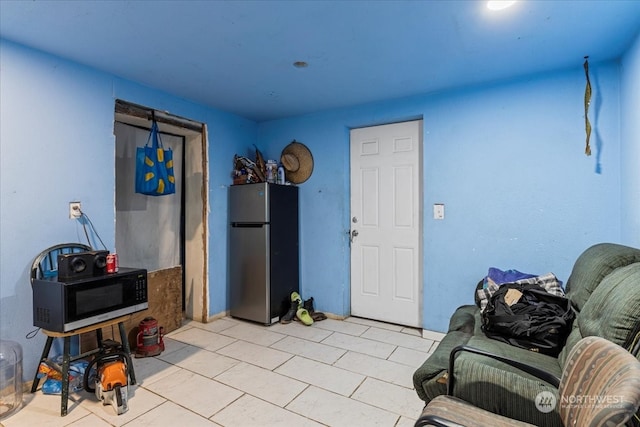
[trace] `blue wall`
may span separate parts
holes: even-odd
[[[622,60],[621,71],[621,146],[622,196],[621,200],[622,208],[622,242],[635,247],[640,247],[640,32]]]
[[[210,260],[210,315],[227,310],[226,257],[226,202],[232,154],[247,152],[257,140],[266,158],[277,158],[283,147],[295,138],[310,146],[316,165],[311,179],[301,186],[301,273],[303,297],[314,296],[317,309],[341,315],[349,315],[349,129],[417,118],[424,118],[423,182],[424,256],[424,328],[443,331],[454,308],[473,301],[473,288],[490,266],[540,273],[551,271],[565,282],[576,257],[591,244],[604,241],[621,241],[639,246],[638,155],[640,148],[637,114],[640,67],[640,43],[638,39],[619,63],[592,64],[593,103],[590,115],[594,128],[592,157],[584,156],[584,75],[580,62],[572,69],[482,87],[413,97],[258,124],[222,111],[215,110],[43,53],[0,39],[0,254],[0,337],[19,341],[25,349],[25,373],[33,370],[44,339],[40,334],[28,341],[23,337],[32,329],[31,300],[28,272],[33,257],[43,248],[64,241],[84,241],[82,229],[67,217],[68,201],[80,199],[108,247],[114,246],[114,145],[113,126],[114,100],[119,98],[206,123],[209,131]],[[431,205],[437,202],[446,203],[446,220],[437,222],[431,218]]]
[[[115,138],[113,134],[114,106],[117,98],[169,112],[207,124],[209,145],[210,251],[210,314],[219,313],[227,309],[226,260],[226,204],[233,154],[241,148],[254,144],[257,133],[257,123],[234,115],[201,106],[56,57],[0,40],[0,105],[0,190],[1,202],[0,254],[0,337],[21,342],[25,356],[25,376],[31,376],[44,341],[43,334],[27,341],[24,337],[33,328],[29,268],[34,257],[44,248],[63,242],[86,241],[79,223],[68,219],[68,202],[82,200],[83,209],[90,217],[108,248],[114,247]]]
[[[590,65],[594,96],[590,115],[594,128],[592,157],[584,156],[584,72],[579,61],[574,69],[473,89],[421,96],[263,123],[259,127],[259,139],[268,157],[276,157],[282,148],[294,138],[306,144],[314,154],[315,170],[310,180],[301,185],[302,257],[302,297],[314,296],[318,310],[345,315],[349,314],[349,253],[347,233],[349,226],[349,129],[421,117],[424,121],[423,187],[424,249],[424,293],[423,322],[426,329],[445,331],[451,314],[458,305],[473,302],[473,288],[491,266],[535,273],[553,272],[565,282],[576,257],[590,245],[601,241],[620,241],[620,220],[619,71],[616,63]],[[437,202],[446,203],[446,220],[432,220],[432,205]]]

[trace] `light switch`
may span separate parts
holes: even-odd
[[[433,218],[436,219],[444,219],[444,205],[445,204],[437,203],[433,205]]]

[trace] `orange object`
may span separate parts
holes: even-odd
[[[117,385],[122,387],[127,385],[127,370],[124,362],[120,361],[115,361],[104,364],[100,369],[100,381],[103,391],[112,391]]]
[[[45,375],[47,378],[51,378],[57,380],[62,380],[62,375],[60,371],[48,365],[44,362],[41,362],[40,366],[39,364],[38,372]]]

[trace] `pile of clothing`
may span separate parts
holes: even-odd
[[[538,276],[513,270],[502,271],[491,267],[488,275],[478,284],[475,295],[476,302],[481,310],[482,323],[481,328],[487,337],[532,351],[556,357],[562,349],[571,330],[575,314],[570,301],[565,296],[561,282],[551,273]]]
[[[551,294],[563,297],[565,296],[561,281],[552,273],[538,275],[523,273],[514,269],[503,271],[497,268],[490,267],[488,271],[488,275],[477,285],[475,296],[475,301],[478,306],[484,312],[488,302],[493,294],[499,289],[501,285],[509,283],[522,284],[536,284]]]

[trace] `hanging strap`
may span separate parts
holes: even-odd
[[[158,128],[157,121],[153,120],[152,124],[146,145],[147,146],[149,146],[149,142],[151,141],[151,147],[154,148],[158,148],[162,149],[164,147],[163,146]]]
[[[586,80],[586,85],[584,98],[585,116],[585,123],[586,139],[585,154],[590,157],[591,154],[590,141],[591,129],[591,125],[588,117],[588,113],[591,99],[591,86],[589,76],[588,56],[585,56],[584,68],[585,72]]]

